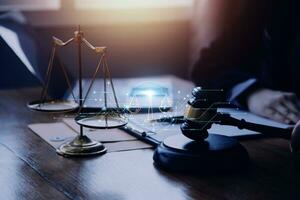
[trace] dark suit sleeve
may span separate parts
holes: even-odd
[[[223,89],[227,95],[225,100],[233,102],[240,106],[245,106],[245,99],[249,93],[258,88],[263,87],[259,76],[262,59],[262,49],[258,46],[253,46],[249,45],[240,47],[232,44],[227,44],[227,41],[235,41],[223,36],[225,38],[221,38],[208,48],[204,49],[200,52],[200,57],[194,65],[191,71],[191,77],[194,83],[199,86],[210,89]],[[253,42],[253,44],[260,44],[260,42]],[[234,37],[236,42],[238,37]],[[244,50],[245,47],[248,51]]]
[[[190,72],[191,78],[196,85],[199,86],[210,89],[223,89],[226,93],[226,100],[229,100],[237,104],[245,105],[245,98],[247,94],[255,89],[262,87],[259,74],[263,57],[263,20],[259,20],[259,15],[252,16],[253,10],[248,9],[248,11],[238,15],[231,16],[226,20],[222,20],[222,23],[226,23],[226,26],[219,31],[216,38],[207,45],[200,49],[199,55],[192,67]],[[200,43],[206,40],[205,33],[198,38]]]

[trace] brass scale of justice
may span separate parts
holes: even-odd
[[[98,129],[105,129],[118,128],[126,125],[128,121],[121,109],[120,109],[115,90],[113,82],[107,62],[107,55],[106,57],[107,47],[98,47],[94,46],[85,38],[83,33],[78,25],[78,30],[74,32],[74,37],[65,42],[53,36],[53,46],[48,65],[46,75],[45,82],[41,93],[40,100],[29,102],[28,107],[32,110],[51,113],[61,113],[73,111],[78,109],[77,115],[74,119],[79,126],[79,134],[74,139],[63,144],[56,150],[59,155],[66,156],[84,156],[102,154],[106,153],[107,149],[101,142],[95,141],[88,137],[84,134],[83,127]],[[77,43],[78,49],[78,70],[79,92],[79,100],[76,99],[64,66],[58,57],[58,63],[64,75],[65,80],[72,94],[73,100],[68,100],[48,99],[48,89],[52,70],[54,66],[53,63],[58,47],[63,47],[73,42]],[[84,106],[99,71],[102,67],[104,84],[104,105],[98,113],[86,113],[82,112]],[[85,44],[90,49],[100,56],[100,58],[90,84],[84,97],[83,95],[82,76],[82,54],[81,52],[82,44]],[[107,81],[109,81],[112,90],[115,106],[116,104],[116,109],[107,109]]]

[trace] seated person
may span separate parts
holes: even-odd
[[[254,113],[280,122],[289,123],[297,123],[300,118],[300,23],[300,1],[294,0],[279,1],[269,0],[226,0],[222,1],[218,0],[211,0],[207,1],[201,1],[196,14],[201,12],[198,25],[199,29],[198,34],[199,42],[192,45],[198,45],[200,53],[195,61],[191,70],[191,76],[196,85],[206,88],[221,88],[225,90],[227,100]]]

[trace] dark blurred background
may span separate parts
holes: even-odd
[[[176,75],[183,78],[188,78],[189,57],[191,36],[190,19],[193,14],[194,0],[82,0],[2,0],[0,4],[1,15],[8,11],[16,10],[21,11],[24,15],[29,25],[36,31],[39,43],[43,49],[50,53],[52,43],[51,38],[53,36],[66,40],[73,36],[73,32],[77,29],[77,25],[81,25],[87,39],[93,44],[99,46],[107,46],[109,50],[109,64],[114,77],[130,77],[169,74]],[[63,60],[71,72],[75,73],[77,68],[76,59],[76,50],[72,45],[60,51]],[[92,73],[98,60],[93,53],[84,48],[84,76],[90,76]]]

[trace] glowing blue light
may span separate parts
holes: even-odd
[[[146,97],[151,97],[155,95],[155,91],[151,90],[143,90],[145,91],[141,91],[141,95],[148,96]]]

